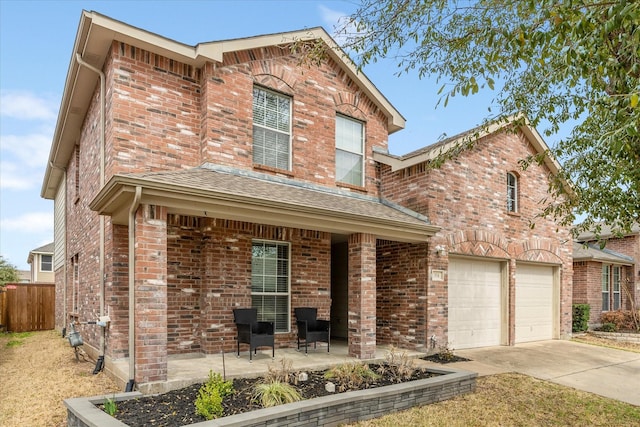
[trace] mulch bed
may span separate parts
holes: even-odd
[[[195,402],[201,383],[181,389],[172,391],[159,395],[143,397],[117,403],[117,411],[114,417],[131,427],[153,426],[176,427],[206,421],[203,417],[195,413]],[[259,378],[241,378],[233,380],[234,394],[225,398],[222,403],[224,410],[224,416],[228,416],[260,409],[260,405],[253,401],[253,386],[263,380]],[[402,379],[394,372],[393,367],[385,366],[384,373],[380,379],[367,381],[357,388],[351,388],[335,379],[331,380],[336,386],[336,392],[342,392],[372,388],[389,385],[401,382],[428,378],[438,375],[423,369],[416,369],[410,378]],[[307,372],[308,380],[294,385],[305,400],[332,394],[325,390],[325,385],[329,380],[323,379],[324,371]],[[378,372],[379,365],[370,365],[371,370]]]
[[[437,354],[430,355],[422,358],[422,360],[443,364],[452,363],[456,362],[471,361],[471,359],[465,358],[460,356],[449,354],[435,353]]]

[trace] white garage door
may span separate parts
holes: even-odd
[[[458,349],[500,345],[501,335],[501,280],[500,263],[496,262],[464,259],[458,259],[450,258],[449,263],[448,296],[448,316],[449,344],[451,348]]]
[[[524,264],[518,264],[516,268],[516,289],[515,343],[553,339],[553,324],[554,320],[553,309],[553,281],[553,267],[547,266],[539,266]]]

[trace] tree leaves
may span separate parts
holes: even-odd
[[[501,83],[496,99],[499,117],[523,113],[534,126],[549,123],[542,131],[547,137],[571,120],[577,123],[571,135],[558,143],[551,153],[563,163],[565,178],[575,182],[578,199],[567,198],[560,187],[552,187],[549,192],[557,198],[549,199],[545,213],[570,222],[577,215],[587,215],[587,223],[603,220],[628,230],[633,222],[640,222],[640,135],[640,1],[603,2],[584,0],[483,0],[471,1],[425,0],[364,0],[351,18],[362,31],[356,35],[344,28],[345,48],[357,53],[360,67],[385,56],[397,59],[399,74],[417,72],[420,77],[434,76],[450,83],[440,87],[437,103],[446,107],[451,96],[476,94],[486,87],[494,91],[497,81]]]

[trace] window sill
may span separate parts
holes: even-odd
[[[342,188],[346,188],[348,189],[366,193],[367,191],[365,187],[337,181],[335,185]]]
[[[253,167],[253,169],[256,170],[270,172],[282,175],[284,175],[288,177],[293,178],[294,176],[293,172],[289,170],[286,170],[269,166],[260,164],[255,164],[254,162]]]
[[[521,213],[517,212],[507,212],[507,215],[515,217],[520,217],[522,216]]]

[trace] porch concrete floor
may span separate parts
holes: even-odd
[[[316,370],[323,370],[346,362],[363,361],[348,355],[348,346],[346,341],[331,341],[330,352],[327,352],[327,346],[323,343],[318,343],[317,348],[310,346],[306,356],[303,347],[299,351],[295,348],[275,349],[275,359],[271,359],[271,349],[259,349],[250,363],[247,346],[241,346],[240,358],[236,357],[236,352],[224,353],[224,372],[223,370],[223,354],[170,356],[168,362],[168,377],[166,382],[143,385],[139,388],[144,394],[160,393],[185,387],[189,385],[204,382],[208,379],[209,371],[225,374],[227,379],[242,377],[257,377],[265,374],[270,366],[279,366],[283,358],[292,364],[291,371]],[[128,381],[129,359],[125,358],[112,362],[112,371],[125,385]],[[373,363],[385,360],[391,346],[384,346],[378,345],[375,357],[364,361]],[[409,357],[416,358],[422,357],[427,354],[411,350],[395,349],[398,353],[406,352]],[[429,363],[419,360],[417,362]]]

